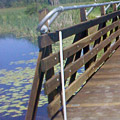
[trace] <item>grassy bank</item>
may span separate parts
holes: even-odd
[[[6,9],[1,9],[0,12],[0,34],[6,34],[11,33],[17,36],[18,37],[28,37],[32,36],[34,39],[36,36],[36,27],[38,23],[38,18],[37,14],[31,15],[33,16],[29,16],[25,14],[25,9],[27,8],[10,8]]]
[[[30,37],[33,43],[37,41],[37,37],[40,33],[36,31],[37,26],[39,22],[38,15],[38,13],[36,13],[32,15],[26,15],[25,12],[26,8],[24,7],[20,8],[12,8],[0,9],[0,34],[6,34],[11,33],[17,36],[18,37]],[[52,31],[57,30],[63,28],[80,23],[80,11],[78,10],[72,10],[74,11],[69,11],[62,13],[55,21],[53,25],[52,23],[51,30]],[[95,8],[93,12],[90,14],[89,19],[92,19],[101,14],[99,8]],[[90,2],[83,2],[81,3],[76,3],[77,4],[90,4]],[[68,6],[75,5],[75,3],[74,3],[70,4],[66,4],[62,6]],[[52,7],[48,6],[48,9],[51,10],[55,7],[58,7],[56,6]]]

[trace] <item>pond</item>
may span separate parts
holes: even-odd
[[[9,36],[5,37],[0,37],[0,120],[24,120],[26,114],[29,98],[32,86],[33,79],[35,71],[36,62],[37,62],[38,53],[39,49],[37,45],[34,44],[28,40],[23,38],[19,39],[16,38],[12,36]],[[47,100],[48,102],[47,96],[44,95],[44,89],[42,88],[41,96],[39,102],[36,120],[49,120],[47,110]],[[78,70],[78,73],[81,74],[84,72],[84,66]],[[58,66],[57,69],[58,72],[60,70],[60,66]]]
[[[23,38],[19,39],[16,38],[12,36],[8,36],[6,37],[0,37],[0,120],[21,120],[25,119],[25,116],[29,99],[29,97],[32,85],[34,74],[35,68],[39,50],[37,46],[29,41],[29,40]],[[46,112],[47,100],[47,96],[44,95],[43,88],[42,91],[41,99],[38,106],[39,106],[37,115],[36,119],[48,120],[47,114]]]

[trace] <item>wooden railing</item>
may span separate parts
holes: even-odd
[[[114,12],[106,15],[105,13],[104,6],[101,6],[101,17],[91,20],[87,21],[85,13],[85,8],[81,8],[80,10],[80,14],[82,23],[79,24],[68,28],[62,29],[63,39],[64,39],[73,35],[75,35],[73,42],[70,46],[67,46],[63,49],[64,59],[66,61],[65,65],[65,84],[67,84],[66,82],[69,77],[69,83],[65,90],[66,94],[66,100],[68,101],[79,88],[98,70],[117,48],[120,44],[120,38],[119,40],[120,31],[119,26],[120,28],[120,11],[117,11],[116,6],[114,3],[113,8]],[[62,106],[61,97],[61,78],[60,73],[56,72],[54,69],[55,65],[59,64],[60,62],[60,58],[59,51],[56,51],[54,54],[52,50],[52,45],[59,41],[59,32],[57,31],[53,33],[51,33],[45,34],[38,37],[39,41],[39,46],[40,50],[35,73],[31,94],[26,117],[26,120],[31,120],[35,119],[37,108],[38,103],[41,90],[44,77],[45,76],[46,81],[44,85],[46,95],[48,95],[48,112],[50,117],[52,118],[59,110]],[[79,69],[84,66],[85,70],[83,74],[76,78],[76,74],[77,74]],[[98,30],[94,32],[91,34],[89,34],[89,29],[94,26],[95,26],[98,25]],[[81,55],[81,54],[83,50],[83,55]]]

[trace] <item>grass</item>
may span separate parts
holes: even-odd
[[[34,14],[30,16],[25,14],[26,7],[21,7],[19,8],[10,8],[0,9],[0,34],[11,34],[9,33],[16,35],[18,37],[28,37],[32,40],[31,41],[36,43],[37,41],[37,37],[40,33],[36,31],[37,26],[39,22],[38,13]],[[63,12],[54,22],[51,27],[51,32],[67,27],[80,23],[80,10],[73,10],[71,11]],[[98,7],[96,8],[95,8],[88,18],[89,19],[94,19],[95,17],[100,15],[100,8]],[[80,3],[62,4],[62,6],[68,6],[84,4],[91,4],[94,2],[82,2]],[[54,7],[48,6],[49,11],[58,6],[52,6]]]
[[[39,15],[35,14],[31,16],[29,16],[24,13],[26,8],[11,8],[7,9],[1,9],[0,12],[0,34],[6,34],[10,33],[14,34],[18,37],[32,37],[34,39],[36,37],[37,33],[36,34],[36,29],[38,22],[38,16]]]
[[[10,33],[16,35],[18,37],[30,37],[33,43],[37,41],[37,37],[40,33],[37,32],[36,29],[39,22],[38,15],[38,13],[34,14],[30,16],[31,15],[26,15],[25,12],[26,8],[25,7],[22,7],[18,8],[10,8],[0,9],[0,34],[8,34]],[[74,10],[72,11],[68,11],[61,14],[54,23],[51,27],[51,31],[52,31],[72,25],[79,23],[80,23],[80,21],[79,10]],[[57,6],[52,7],[48,6],[48,9],[51,10]],[[72,4],[62,5],[64,6],[71,6],[75,4],[73,3]],[[79,4],[87,4],[86,2],[84,3],[76,3]],[[95,16],[91,15],[93,19],[93,17]]]

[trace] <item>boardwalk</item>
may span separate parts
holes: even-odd
[[[116,52],[108,60],[101,68],[100,70],[93,75],[93,77],[91,77],[89,81],[77,95],[73,97],[73,98],[69,103],[67,106],[67,108],[68,120],[120,120],[120,48],[118,48]],[[60,112],[56,117],[55,120],[62,120],[62,117]]]
[[[30,97],[28,108],[26,116],[26,120],[31,120],[35,119],[36,113],[41,91],[42,91],[42,86],[44,83],[44,89],[45,93],[48,97],[48,101],[47,110],[49,117],[54,119],[63,120],[63,115],[60,113],[55,116],[63,106],[63,99],[64,93],[61,88],[64,88],[61,83],[63,83],[61,77],[62,71],[63,70],[59,71],[58,67],[61,63],[60,57],[61,58],[60,54],[61,49],[56,51],[56,46],[59,42],[59,38],[62,38],[63,44],[69,40],[65,38],[73,39],[72,44],[63,48],[63,59],[65,63],[64,70],[64,82],[66,87],[65,92],[65,100],[68,104],[67,103],[67,108],[68,120],[116,120],[120,118],[120,99],[119,95],[120,87],[119,88],[120,83],[119,78],[120,80],[120,65],[119,67],[120,61],[120,48],[118,48],[120,45],[120,11],[117,9],[120,4],[116,3],[110,3],[103,4],[92,4],[88,6],[92,7],[86,12],[86,8],[83,8],[83,6],[77,6],[80,10],[81,23],[76,25],[71,26],[67,28],[64,28],[59,31],[59,30],[52,33],[43,34],[38,37],[38,42],[40,50],[37,62],[33,84]],[[89,13],[96,5],[100,7],[101,17],[90,20],[87,17]],[[77,95],[73,97],[77,90],[87,82],[85,81],[89,81]],[[110,7],[110,4],[112,4],[113,12],[107,14],[106,10]],[[85,70],[84,73],[79,74],[78,70],[84,66]],[[49,12],[44,19],[44,22],[46,22],[46,18],[49,18]],[[93,27],[96,29],[91,32],[90,32]],[[42,23],[43,26],[43,22],[38,26],[39,29]],[[59,32],[62,32],[62,36],[60,36]],[[57,10],[61,10],[61,7],[57,9]],[[74,35],[74,39],[70,37]],[[73,7],[75,10],[76,8],[74,5]],[[51,12],[54,13],[54,10]],[[103,65],[101,69],[101,65]],[[109,5],[106,7],[104,6]]]

